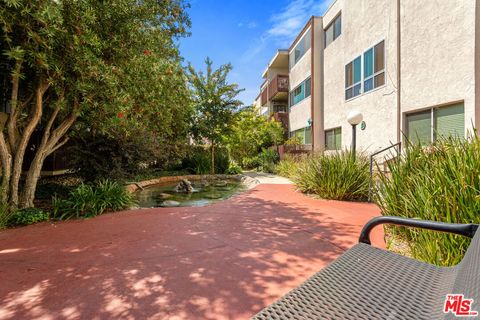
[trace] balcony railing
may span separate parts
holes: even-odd
[[[270,82],[268,85],[268,100],[273,99],[278,94],[282,92],[287,93],[286,97],[287,95],[288,97],[289,85],[289,79],[288,75],[276,75]]]

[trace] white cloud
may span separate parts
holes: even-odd
[[[246,28],[251,29],[255,28],[257,27],[257,23],[255,21],[251,21],[246,23],[241,22],[236,25],[240,28],[241,28],[245,26]]]
[[[281,49],[288,48],[300,31],[303,26],[307,23],[311,16],[323,14],[333,0],[291,0],[289,4],[274,14],[269,18],[270,26],[265,32],[252,42],[252,46],[244,53],[242,57],[245,62],[255,58],[261,51],[268,50],[273,53],[277,49]]]
[[[283,40],[293,40],[300,30],[307,22],[312,15],[321,15],[327,8],[331,1],[329,0],[318,1],[312,0],[293,0],[281,11],[271,16],[269,20],[272,24],[271,28],[267,30],[266,35],[275,38]]]

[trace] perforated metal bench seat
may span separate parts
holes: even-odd
[[[454,267],[439,267],[422,262],[362,243],[357,244],[324,269],[313,276],[301,285],[253,317],[255,319],[358,319],[453,319],[452,314],[443,314],[443,306],[447,294],[460,293],[474,300],[473,310],[480,310],[478,302],[480,281],[480,232],[474,238],[462,262]],[[453,232],[465,235],[474,236],[477,225],[460,225],[471,227],[470,234]],[[391,217],[382,217],[374,224],[385,223]],[[364,242],[369,243],[368,231]]]

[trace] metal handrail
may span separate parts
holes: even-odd
[[[363,227],[359,239],[359,243],[371,244],[370,237],[370,233],[373,228],[379,225],[386,224],[400,226],[411,227],[443,232],[456,234],[472,238],[474,237],[479,225],[475,224],[462,224],[438,222],[408,218],[397,217],[393,216],[380,216],[372,219]]]
[[[396,142],[398,143],[393,144],[390,146],[382,149],[375,152],[370,155],[370,174],[369,189],[368,193],[369,193],[368,197],[368,201],[371,202],[372,189],[373,181],[373,165],[374,157],[393,148],[396,148],[397,152],[397,156],[399,156],[401,152],[401,142]]]

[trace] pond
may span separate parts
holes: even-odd
[[[205,181],[191,182],[194,189],[194,193],[179,193],[174,190],[178,182],[173,183],[153,185],[135,193],[136,200],[138,201],[138,206],[142,208],[160,207],[197,206],[203,206],[227,199],[234,195],[246,190],[246,186],[242,183],[238,181],[227,180],[229,181],[213,181],[209,182]]]

